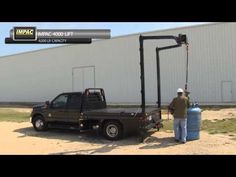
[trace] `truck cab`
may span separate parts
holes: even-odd
[[[51,102],[47,101],[44,104],[33,106],[33,110],[31,114],[32,120],[31,120],[33,124],[35,129],[39,131],[44,129],[46,127],[42,126],[42,122],[40,121],[39,120],[40,124],[34,123],[36,117],[43,117],[44,121],[48,123],[62,123],[60,124],[69,123],[78,123],[78,122],[82,116],[84,111],[88,111],[90,110],[106,108],[106,105],[105,96],[102,96],[101,93],[97,92],[91,92],[90,89],[86,89],[85,92],[74,92],[62,93],[55,97]],[[103,93],[105,92],[100,91]]]

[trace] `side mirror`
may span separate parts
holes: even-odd
[[[48,108],[50,106],[50,102],[48,101],[46,101],[45,104]]]

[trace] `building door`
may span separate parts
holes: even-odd
[[[72,91],[83,91],[87,88],[95,88],[95,66],[83,66],[79,67],[76,67],[72,68]]]
[[[232,81],[222,81],[222,102],[232,102]]]

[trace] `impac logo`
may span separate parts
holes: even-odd
[[[23,41],[27,40],[32,41],[33,39],[33,41],[37,40],[36,29],[36,27],[14,27],[13,30],[13,40],[25,40]]]

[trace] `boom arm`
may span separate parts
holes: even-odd
[[[185,35],[180,34],[176,37],[177,36],[144,36],[140,35],[139,39],[140,47],[140,65],[141,77],[140,75],[141,83],[141,102],[142,102],[141,106],[142,110],[142,114],[145,115],[145,80],[144,63],[144,40],[155,40],[166,39],[170,39],[175,40],[176,44],[176,45],[167,46],[165,47],[157,48],[157,51],[162,50],[178,47],[179,47],[183,44],[187,44],[187,36]],[[157,52],[157,83],[158,101],[158,107],[160,107],[161,100],[160,97],[161,97],[160,90],[160,71],[159,56],[159,52]]]

